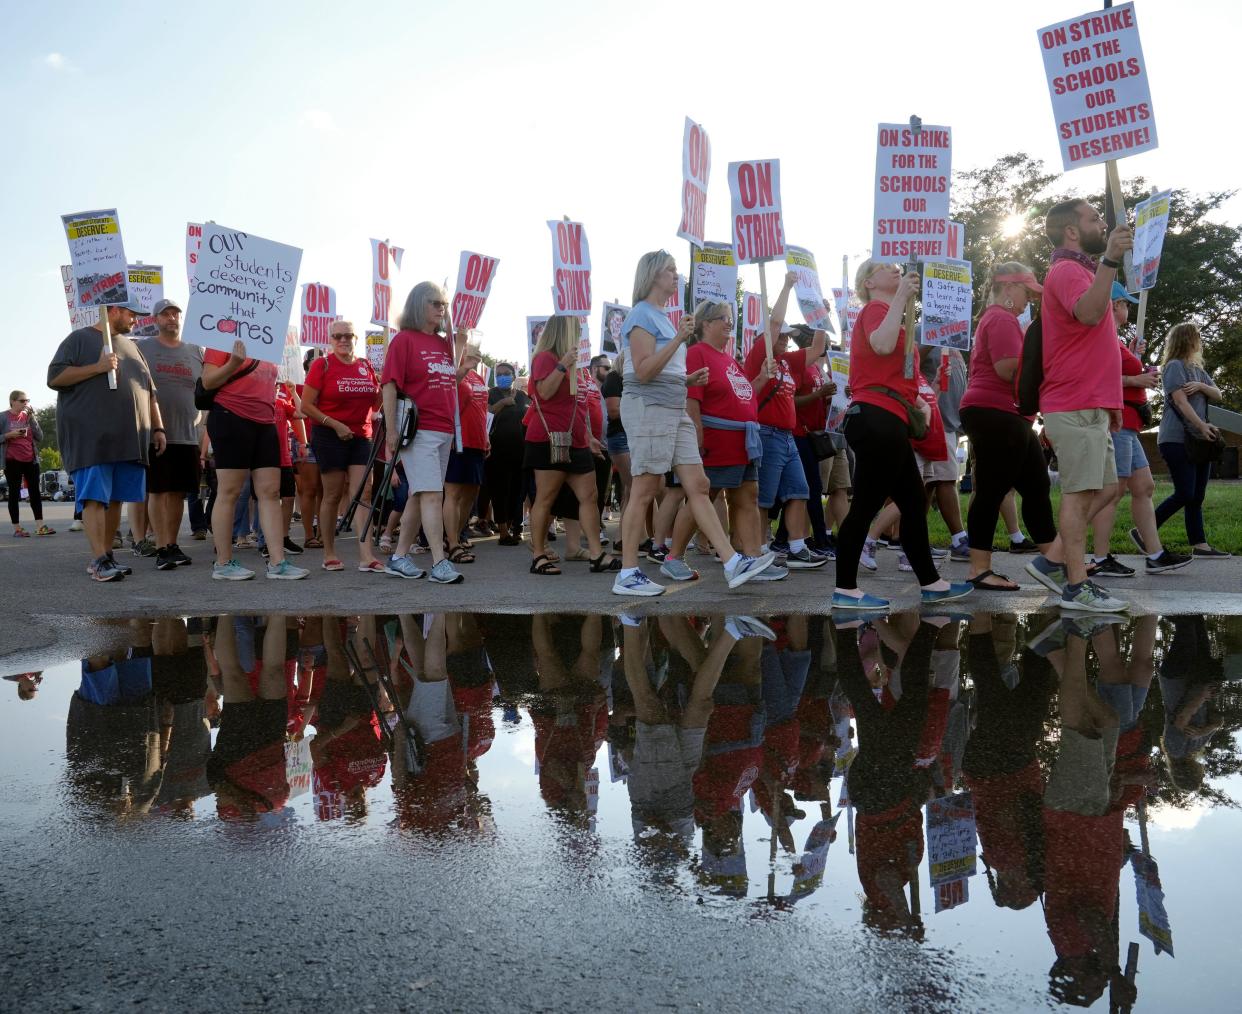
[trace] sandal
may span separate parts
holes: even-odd
[[[567,550],[564,559],[568,562],[586,562],[591,560],[586,550],[580,548],[575,550]]]
[[[331,571],[335,572],[345,570],[344,565],[341,560],[333,558],[323,561],[322,565],[322,569],[326,571]]]
[[[56,530],[45,524],[41,524],[36,531],[34,535],[41,537],[56,535]]]
[[[603,561],[610,555],[606,552],[602,552],[598,558],[590,560],[590,570],[592,573],[619,572],[622,568],[622,563],[620,559],[616,557],[612,557],[606,565]]]
[[[30,533],[19,525],[14,528],[13,537],[18,538],[30,537]]]
[[[456,564],[469,564],[475,562],[475,555],[463,544],[451,548],[447,557],[450,562]]]
[[[978,590],[1005,592],[1015,592],[1020,590],[1020,586],[1005,575],[997,573],[991,570],[987,570],[973,578],[968,578],[967,582]],[[1006,583],[1006,585],[992,584],[986,583],[989,577]]]
[[[376,560],[367,563],[359,563],[357,568],[359,572],[370,573],[386,573],[385,565]]]
[[[316,536],[313,537],[304,541],[304,548],[315,549],[320,549],[324,548],[323,541]]]
[[[544,553],[531,560],[530,573],[546,576],[560,575],[562,572]]]

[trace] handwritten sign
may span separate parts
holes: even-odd
[[[585,316],[579,318],[580,330],[578,345],[578,357],[576,363],[576,369],[588,369],[593,354],[591,338],[589,332],[589,320]]]
[[[788,270],[796,273],[795,296],[805,322],[813,328],[833,331],[830,311],[826,306],[814,255],[807,249],[791,245],[786,248],[786,265]]]
[[[704,243],[707,192],[711,163],[710,143],[706,131],[687,117],[683,133],[682,200],[681,222],[677,233],[678,237],[688,240],[694,247],[702,247]]]
[[[1098,10],[1039,30],[1037,34],[1042,53],[1065,171],[1156,149],[1158,142],[1150,91],[1133,3],[1128,3],[1105,10]]]
[[[1171,194],[1171,190],[1164,190],[1137,204],[1135,209],[1136,223],[1134,238],[1133,261],[1141,290],[1154,288],[1159,270],[1163,244],[1168,228]]]
[[[202,237],[203,224],[187,222],[186,233],[186,256],[187,284],[192,285],[194,279]]]
[[[952,144],[950,127],[926,126],[917,131],[905,124],[880,124],[878,128],[872,257],[882,261],[910,261],[948,256],[948,233]]]
[[[309,792],[311,787],[313,764],[310,748],[312,740],[305,739],[284,743],[286,781],[289,786],[289,799],[293,798]]]
[[[379,327],[394,328],[395,324],[390,319],[396,316],[392,307],[392,295],[397,273],[400,269],[404,249],[393,246],[386,241],[371,238],[372,279],[372,306],[370,323]]]
[[[452,301],[452,319],[455,327],[471,329],[477,328],[488,297],[499,259],[463,250],[460,255],[456,292]]]
[[[235,339],[243,340],[249,356],[280,365],[283,358],[284,341],[293,306],[302,250],[238,230],[208,223],[203,228],[203,242],[186,311],[183,339],[216,350],[231,351]]]
[[[145,311],[145,315],[137,318],[130,332],[131,337],[147,337],[159,334],[159,327],[151,313],[156,302],[163,298],[163,277],[162,266],[133,264],[127,266],[127,277],[128,289],[131,299],[136,299]]]
[[[67,239],[73,272],[76,297],[80,306],[100,306],[124,303],[128,300],[127,281],[127,265],[116,208],[65,215],[61,216]]]
[[[780,164],[778,159],[729,163],[729,179],[732,213],[732,245],[736,262],[740,265],[784,258],[785,248],[780,189]]]
[[[588,242],[583,225],[577,222],[547,221],[551,233],[553,256],[553,279],[552,294],[555,315],[572,315],[589,314],[592,305],[591,282],[591,262]]]
[[[972,267],[969,261],[955,260],[924,262],[921,266],[923,283],[921,344],[966,351],[970,348],[972,296]]]
[[[301,313],[301,344],[326,348],[330,346],[330,326],[337,318],[337,303],[335,289],[323,283],[305,283],[302,288]]]
[[[926,804],[926,828],[930,886],[935,886],[975,875],[977,871],[977,835],[973,797],[970,792],[960,792],[930,801]]]
[[[94,325],[98,320],[98,311],[91,307],[84,307],[78,304],[75,281],[71,265],[62,265],[60,269],[64,293],[72,329],[76,330],[85,327]]]
[[[748,356],[755,341],[762,336],[762,304],[760,294],[751,292],[743,292],[743,311],[741,317],[741,351],[743,360]]]
[[[738,275],[738,266],[733,256],[732,247],[726,243],[705,243],[692,254],[693,267],[692,271],[693,283],[692,301],[695,306],[704,300],[718,303],[735,304]]]
[[[832,397],[829,408],[827,423],[827,428],[834,431],[839,431],[844,421],[844,417],[849,405],[847,392],[850,365],[848,352],[839,352],[833,351],[828,354],[827,360],[832,380],[836,385],[836,392]]]
[[[603,323],[601,335],[601,352],[610,355],[616,355],[620,351],[621,343],[621,331],[625,320],[632,308],[618,303],[603,303]]]
[[[367,358],[378,377],[382,375],[387,347],[384,331],[367,329],[365,333],[365,341]]]

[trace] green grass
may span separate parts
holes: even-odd
[[[1213,481],[1208,486],[1204,507],[1205,528],[1209,543],[1236,554],[1242,553],[1242,483]],[[1109,549],[1114,552],[1134,553],[1135,549],[1126,532],[1133,524],[1129,508],[1130,499],[1127,494],[1118,506]],[[1162,541],[1166,547],[1176,550],[1186,550],[1187,544],[1183,515],[1179,512],[1161,527]],[[939,513],[933,510],[928,516],[928,527],[933,545],[948,545],[950,534]],[[1170,482],[1157,480],[1154,501],[1157,505],[1173,491]],[[995,545],[997,549],[1004,548],[1008,540],[1003,522],[998,524]],[[1060,505],[1060,490],[1053,489],[1051,497],[1055,517]],[[962,495],[961,500],[963,522],[966,517],[969,495]]]

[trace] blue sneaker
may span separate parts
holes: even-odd
[[[973,585],[966,582],[950,582],[950,587],[942,591],[921,590],[921,600],[924,605],[932,604],[964,598],[975,590]]]
[[[430,581],[437,583],[454,584],[462,582],[464,577],[447,558],[435,564],[431,570],[429,576]]]
[[[680,558],[666,558],[660,567],[660,573],[672,580],[679,582],[690,582],[698,579],[700,575]]]
[[[891,604],[889,600],[863,593],[859,598],[838,592],[833,593],[831,608],[835,610],[843,609],[854,610],[867,610],[880,611],[887,610]]]
[[[214,563],[212,570],[212,579],[217,580],[241,581],[252,579],[255,575],[254,571],[247,569],[233,559],[224,564]]]
[[[1068,580],[1066,569],[1063,564],[1056,564],[1049,561],[1040,553],[1026,564],[1025,570],[1038,581],[1055,594],[1061,594]]]
[[[305,579],[309,573],[307,569],[298,567],[292,564],[287,560],[283,560],[277,565],[268,564],[266,568],[266,578],[276,580],[298,580]]]
[[[408,554],[403,556],[392,555],[383,569],[386,574],[412,580],[424,577],[426,573],[423,569],[416,566]]]
[[[759,582],[766,582],[783,580],[788,577],[789,573],[788,569],[780,564],[778,560],[764,570],[753,576],[752,580]]]
[[[641,570],[635,570],[627,574],[624,570],[615,578],[612,590],[614,594],[630,596],[651,597],[663,594],[665,588],[647,578]]]
[[[757,577],[772,566],[776,558],[775,552],[769,552],[757,557],[741,556],[733,568],[725,567],[725,576],[730,589],[736,588]]]

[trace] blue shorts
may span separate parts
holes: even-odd
[[[454,450],[450,454],[447,472],[445,478],[446,483],[481,486],[484,479],[484,451],[476,448],[466,448],[459,451]]]
[[[1150,467],[1144,451],[1137,431],[1127,429],[1123,429],[1112,435],[1115,457],[1116,470],[1119,479],[1128,477],[1138,470]]]
[[[80,512],[86,502],[92,501],[106,504],[116,502],[130,503],[144,502],[146,498],[146,468],[138,462],[128,461],[124,462],[113,462],[88,466],[73,471],[72,475],[75,487],[75,509]]]
[[[763,510],[793,500],[809,500],[809,486],[792,432],[761,424],[760,431],[763,448],[763,456],[759,469],[758,505]]]
[[[629,454],[629,448],[627,434],[622,429],[619,433],[607,435],[605,442],[609,455],[624,454]]]
[[[710,466],[705,466],[705,472],[709,480],[710,488],[726,490],[739,488],[744,482],[757,480],[758,475],[758,468],[751,462],[744,465]]]

